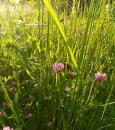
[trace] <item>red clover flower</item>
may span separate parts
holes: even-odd
[[[55,73],[60,72],[64,70],[64,64],[62,63],[56,63],[52,65],[53,72]]]
[[[13,130],[15,129],[8,127],[10,126],[7,126],[2,129],[4,130]]]
[[[101,73],[99,72],[95,74],[95,80],[98,82],[106,81],[107,79],[107,75],[105,73]]]

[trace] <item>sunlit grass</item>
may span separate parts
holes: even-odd
[[[18,4],[12,3],[0,5],[0,98],[1,112],[5,112],[6,116],[0,115],[0,130],[5,126],[9,126],[17,130],[91,130],[115,130],[115,100],[114,77],[115,73],[114,60],[114,42],[115,35],[114,16],[113,12],[114,8],[114,2],[112,5],[106,4],[104,0],[98,1],[92,0],[88,11],[82,12],[80,11],[79,6],[74,3],[73,5],[79,7],[74,7],[70,16],[67,15],[67,7],[65,7],[63,12],[61,5],[67,5],[66,0],[63,4],[56,0],[51,2],[47,0],[34,2],[31,0],[25,4],[21,2]],[[100,77],[94,77],[99,71]],[[107,78],[102,76],[106,74]],[[51,66],[56,65],[53,69]]]

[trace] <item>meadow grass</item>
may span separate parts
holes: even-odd
[[[74,0],[72,11],[70,16],[67,15],[67,8],[62,6],[68,2],[65,0],[63,4],[58,0],[39,0],[35,2],[32,0],[25,4],[23,1],[16,5],[11,3],[0,6],[0,80],[0,130],[5,126],[9,126],[17,130],[91,130],[114,130],[115,128],[115,78],[115,63],[114,59],[115,55],[115,22],[114,7],[115,3],[110,4],[105,2],[105,0],[91,0],[90,6],[83,12],[79,10],[79,1],[77,5]],[[59,63],[69,64],[70,68],[66,66],[62,72],[53,73],[52,65]],[[107,77],[107,80],[102,82],[96,82],[95,75],[97,72],[106,73]],[[78,75],[72,76],[71,71]],[[4,112],[6,113],[5,115],[1,114]]]

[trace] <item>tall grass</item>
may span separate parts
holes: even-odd
[[[23,1],[16,5],[8,4],[4,6],[2,4],[0,11],[0,53],[0,104],[1,104],[0,108],[1,112],[5,112],[6,116],[0,115],[0,126],[1,130],[5,126],[9,126],[17,130],[91,130],[115,130],[115,97],[114,78],[115,74],[114,49],[115,30],[114,21],[114,7],[115,3],[111,4],[105,2],[105,0],[91,0],[89,7],[85,7],[84,12],[80,11],[79,4],[74,1],[72,11],[70,16],[67,15],[67,8],[62,6],[67,4],[67,1],[61,2],[57,0],[39,0],[35,2],[32,0],[25,4]],[[66,69],[62,72],[54,74],[52,68],[52,64],[66,62],[70,64],[71,70]],[[95,82],[95,73],[102,72],[107,74],[107,81],[103,82]],[[70,72],[77,72],[77,76],[71,78]]]

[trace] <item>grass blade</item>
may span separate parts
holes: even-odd
[[[50,14],[52,18],[59,30],[65,42],[64,43],[66,44],[64,44],[68,51],[68,53],[73,64],[74,68],[78,71],[78,66],[76,62],[75,58],[70,47],[67,43],[67,39],[65,34],[61,26],[56,14],[51,5],[49,1],[47,0],[43,0],[44,3],[46,8],[48,9],[48,11]]]

